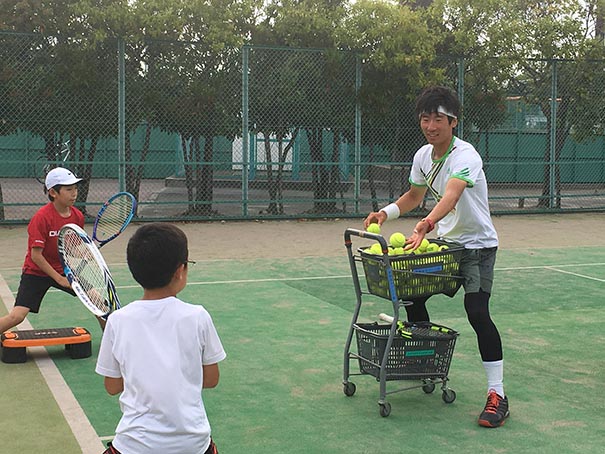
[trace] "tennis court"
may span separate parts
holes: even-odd
[[[189,223],[180,225],[190,240],[190,258],[198,263],[190,269],[189,285],[179,296],[189,302],[203,304],[212,315],[228,355],[220,365],[221,379],[217,388],[204,390],[204,399],[220,454],[263,453],[352,453],[450,450],[456,452],[482,452],[488,449],[503,453],[600,452],[605,433],[600,412],[605,341],[602,291],[605,280],[605,247],[600,214],[569,214],[563,215],[495,217],[501,240],[491,310],[503,338],[505,361],[505,384],[511,407],[511,417],[501,429],[481,429],[475,421],[485,402],[485,379],[472,330],[465,318],[461,292],[452,299],[436,295],[429,304],[432,320],[460,331],[449,375],[449,384],[458,396],[451,406],[442,401],[440,392],[425,394],[420,388],[388,396],[393,410],[387,419],[378,415],[378,382],[371,376],[351,377],[358,389],[353,397],[344,396],[342,384],[344,345],[356,300],[342,234],[347,227],[361,228],[361,220]],[[25,364],[0,364],[0,404],[5,412],[1,432],[2,452],[102,453],[105,440],[110,440],[120,416],[117,397],[106,395],[101,377],[93,373],[101,334],[97,322],[78,300],[59,292],[49,292],[40,313],[27,319],[34,328],[83,326],[93,334],[93,356],[72,361],[59,346],[31,350]],[[16,291],[26,244],[26,226],[0,228],[0,297],[0,314],[5,314]],[[125,245],[136,224],[102,250],[113,273],[123,304],[138,297],[140,292],[125,266]],[[378,313],[389,311],[390,301],[367,296],[361,314],[368,321],[377,320]],[[411,232],[414,218],[387,224],[382,233]],[[359,239],[353,244],[367,245],[369,240]]]

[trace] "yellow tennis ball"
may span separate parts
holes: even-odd
[[[420,252],[425,252],[427,248],[430,243],[426,238],[424,238],[418,248],[419,251],[420,249]]]
[[[429,253],[434,252],[438,252],[439,250],[439,245],[435,243],[429,243],[427,247],[426,248],[426,252]]]
[[[369,224],[366,230],[371,233],[378,234],[380,234],[381,229],[379,224],[377,223],[372,223],[370,224]]]
[[[439,251],[443,251],[449,249],[449,246],[445,245],[441,245],[440,247],[439,245]]]
[[[398,232],[394,233],[390,236],[390,243],[394,248],[403,247],[405,243],[406,238],[405,237],[402,233]]]
[[[394,255],[403,255],[405,252],[403,247],[396,247],[392,250],[394,251]]]
[[[366,251],[371,254],[382,255],[382,249],[380,244],[379,243],[375,243],[367,250]]]

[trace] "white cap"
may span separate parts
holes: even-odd
[[[83,180],[75,176],[72,172],[65,168],[58,167],[51,170],[47,175],[45,181],[45,186],[47,190],[52,188],[57,185],[73,185]]]

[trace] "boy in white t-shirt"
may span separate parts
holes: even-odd
[[[188,243],[185,234],[176,226],[166,223],[154,223],[141,226],[130,239],[127,248],[128,266],[134,278],[143,288],[142,298],[111,314],[106,324],[95,371],[104,377],[105,388],[110,395],[121,393],[119,400],[123,415],[116,429],[116,435],[105,454],[133,453],[142,454],[214,454],[218,452],[211,438],[211,430],[202,399],[202,388],[214,388],[219,382],[219,364],[226,356],[210,315],[202,306],[185,303],[175,296],[186,286],[188,267]]]
[[[456,93],[445,87],[430,87],[423,91],[416,101],[416,110],[422,131],[428,143],[419,149],[414,156],[410,177],[410,189],[395,202],[376,212],[370,213],[363,223],[366,228],[371,223],[381,223],[395,218],[420,206],[428,189],[437,203],[428,215],[416,224],[413,234],[407,239],[406,249],[416,249],[429,232],[438,227],[437,236],[464,244],[465,250],[460,266],[465,288],[464,306],[470,323],[476,333],[479,348],[487,378],[488,397],[486,405],[478,420],[479,424],[486,427],[500,427],[509,415],[508,400],[504,392],[503,379],[503,358],[501,338],[489,312],[489,306],[498,241],[498,237],[492,222],[488,202],[488,190],[481,157],[472,145],[454,136],[453,130],[457,125],[461,107]],[[409,322],[430,321],[425,299],[414,300],[412,305],[405,307]]]

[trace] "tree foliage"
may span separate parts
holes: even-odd
[[[153,128],[180,135],[183,144],[190,215],[212,216],[214,167],[213,140],[219,136],[232,139],[241,134],[241,49],[244,44],[314,49],[314,54],[282,52],[278,60],[270,61],[259,52],[251,66],[253,132],[278,141],[278,166],[268,165],[270,214],[282,214],[283,165],[292,151],[292,139],[305,136],[310,144],[316,212],[335,212],[336,193],[341,182],[337,164],[341,147],[354,141],[354,114],[357,102],[363,118],[361,145],[370,151],[370,160],[378,158],[396,163],[407,162],[422,140],[413,115],[414,98],[425,85],[439,83],[458,88],[460,74],[464,79],[464,132],[484,135],[489,157],[488,133],[504,121],[506,98],[519,95],[526,103],[539,106],[556,134],[549,134],[544,153],[544,162],[558,161],[568,137],[586,141],[605,132],[604,71],[603,21],[605,10],[602,0],[436,0],[432,1],[261,0],[1,0],[0,27],[5,31],[36,34],[24,40],[20,34],[3,40],[0,65],[2,134],[25,130],[44,138],[49,157],[57,140],[70,140],[77,171],[90,178],[99,140],[117,136],[116,56],[118,39],[126,43],[127,102],[126,129],[127,188],[137,193],[149,147],[149,134]],[[133,151],[129,136],[144,125],[147,137],[142,151]],[[549,163],[544,172],[543,203],[547,203],[553,173]],[[362,63],[362,85],[358,90],[353,78],[356,60]],[[273,160],[268,139],[264,141],[267,160]],[[556,167],[554,184],[560,191],[560,173]],[[556,105],[552,99],[552,83],[556,84]],[[92,121],[91,112],[104,121]],[[464,58],[463,74],[457,71]]]

